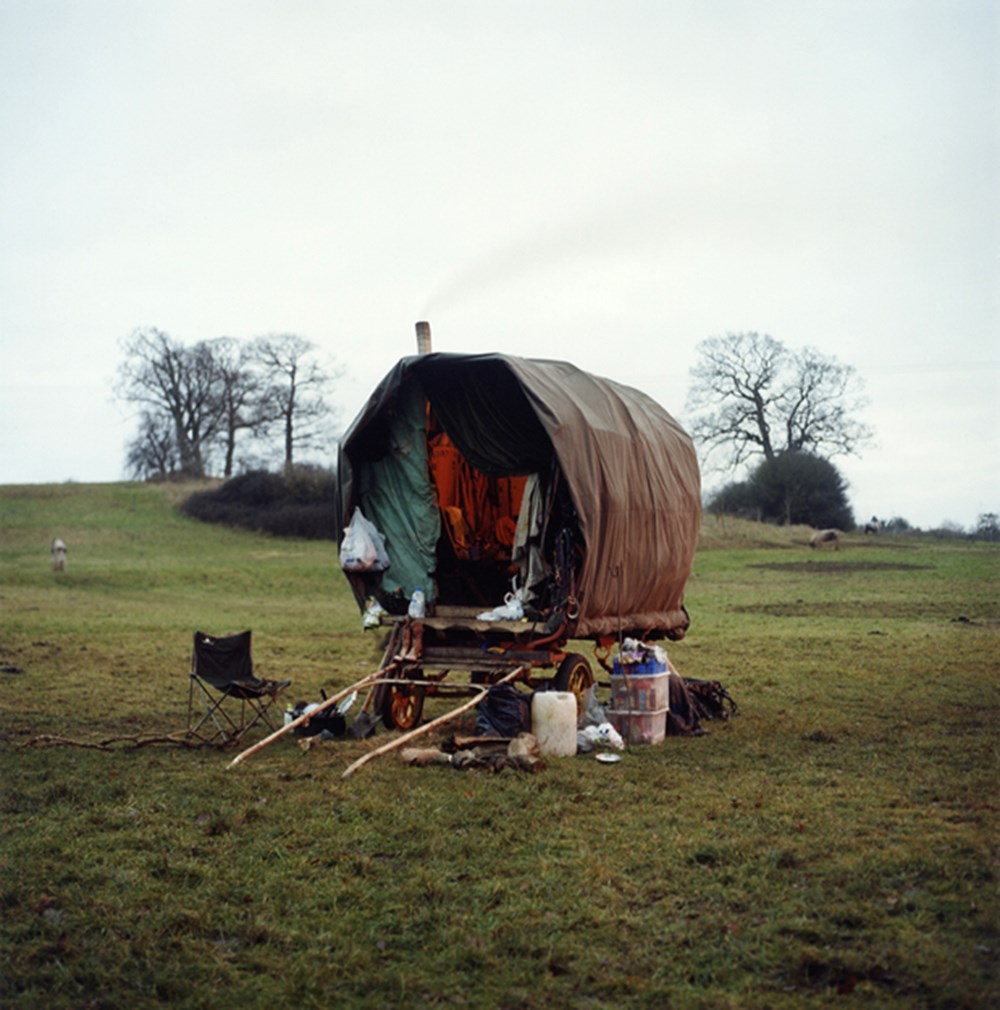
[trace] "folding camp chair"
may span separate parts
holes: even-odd
[[[238,741],[255,725],[262,723],[272,730],[276,729],[268,711],[276,700],[279,693],[290,684],[290,680],[275,681],[258,678],[254,673],[251,651],[251,630],[221,638],[199,631],[195,632],[189,683],[188,734],[210,743],[228,744]]]

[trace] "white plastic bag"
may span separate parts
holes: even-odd
[[[516,575],[512,581],[513,591],[505,595],[503,604],[490,610],[479,614],[477,619],[485,621],[512,620],[521,620],[524,616],[523,604],[527,594],[524,589],[518,588]]]
[[[596,746],[602,746],[617,750],[624,750],[624,740],[610,722],[604,722],[599,725],[588,725],[577,733],[577,742],[578,750],[585,753],[590,751]]]
[[[489,611],[483,612],[477,615],[477,619],[482,621],[521,620],[524,616],[522,603],[509,592],[505,598],[505,603]]]
[[[379,627],[381,623],[381,617],[387,615],[387,611],[383,608],[375,598],[370,598],[365,612],[363,618],[363,629],[366,630]]]
[[[359,508],[356,508],[348,526],[344,529],[344,535],[340,548],[340,564],[345,571],[382,571],[389,567],[389,560],[383,538],[373,523],[366,519]]]

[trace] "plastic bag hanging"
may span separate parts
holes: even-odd
[[[377,572],[387,569],[390,563],[383,537],[373,523],[366,519],[359,508],[355,508],[353,515],[345,530],[339,553],[340,565],[345,571],[364,572]]]

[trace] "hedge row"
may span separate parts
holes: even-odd
[[[335,477],[331,471],[312,468],[297,468],[287,475],[255,471],[231,479],[216,489],[194,493],[180,506],[183,513],[198,520],[237,527],[278,536],[314,539],[337,540],[340,533],[335,515]]]

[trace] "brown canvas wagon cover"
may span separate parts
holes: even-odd
[[[434,585],[435,544],[442,531],[427,470],[426,424],[429,411],[470,465],[493,476],[543,473],[557,467],[571,500],[582,542],[568,637],[584,638],[630,631],[681,637],[689,622],[682,599],[694,556],[700,517],[700,473],[691,438],[663,408],[642,392],[583,371],[569,363],[496,354],[431,353],[402,358],[376,388],[341,442],[338,471],[339,517],[345,527],[356,506],[383,531],[401,592],[408,595],[416,585]],[[363,580],[350,579],[361,605],[367,588]]]

